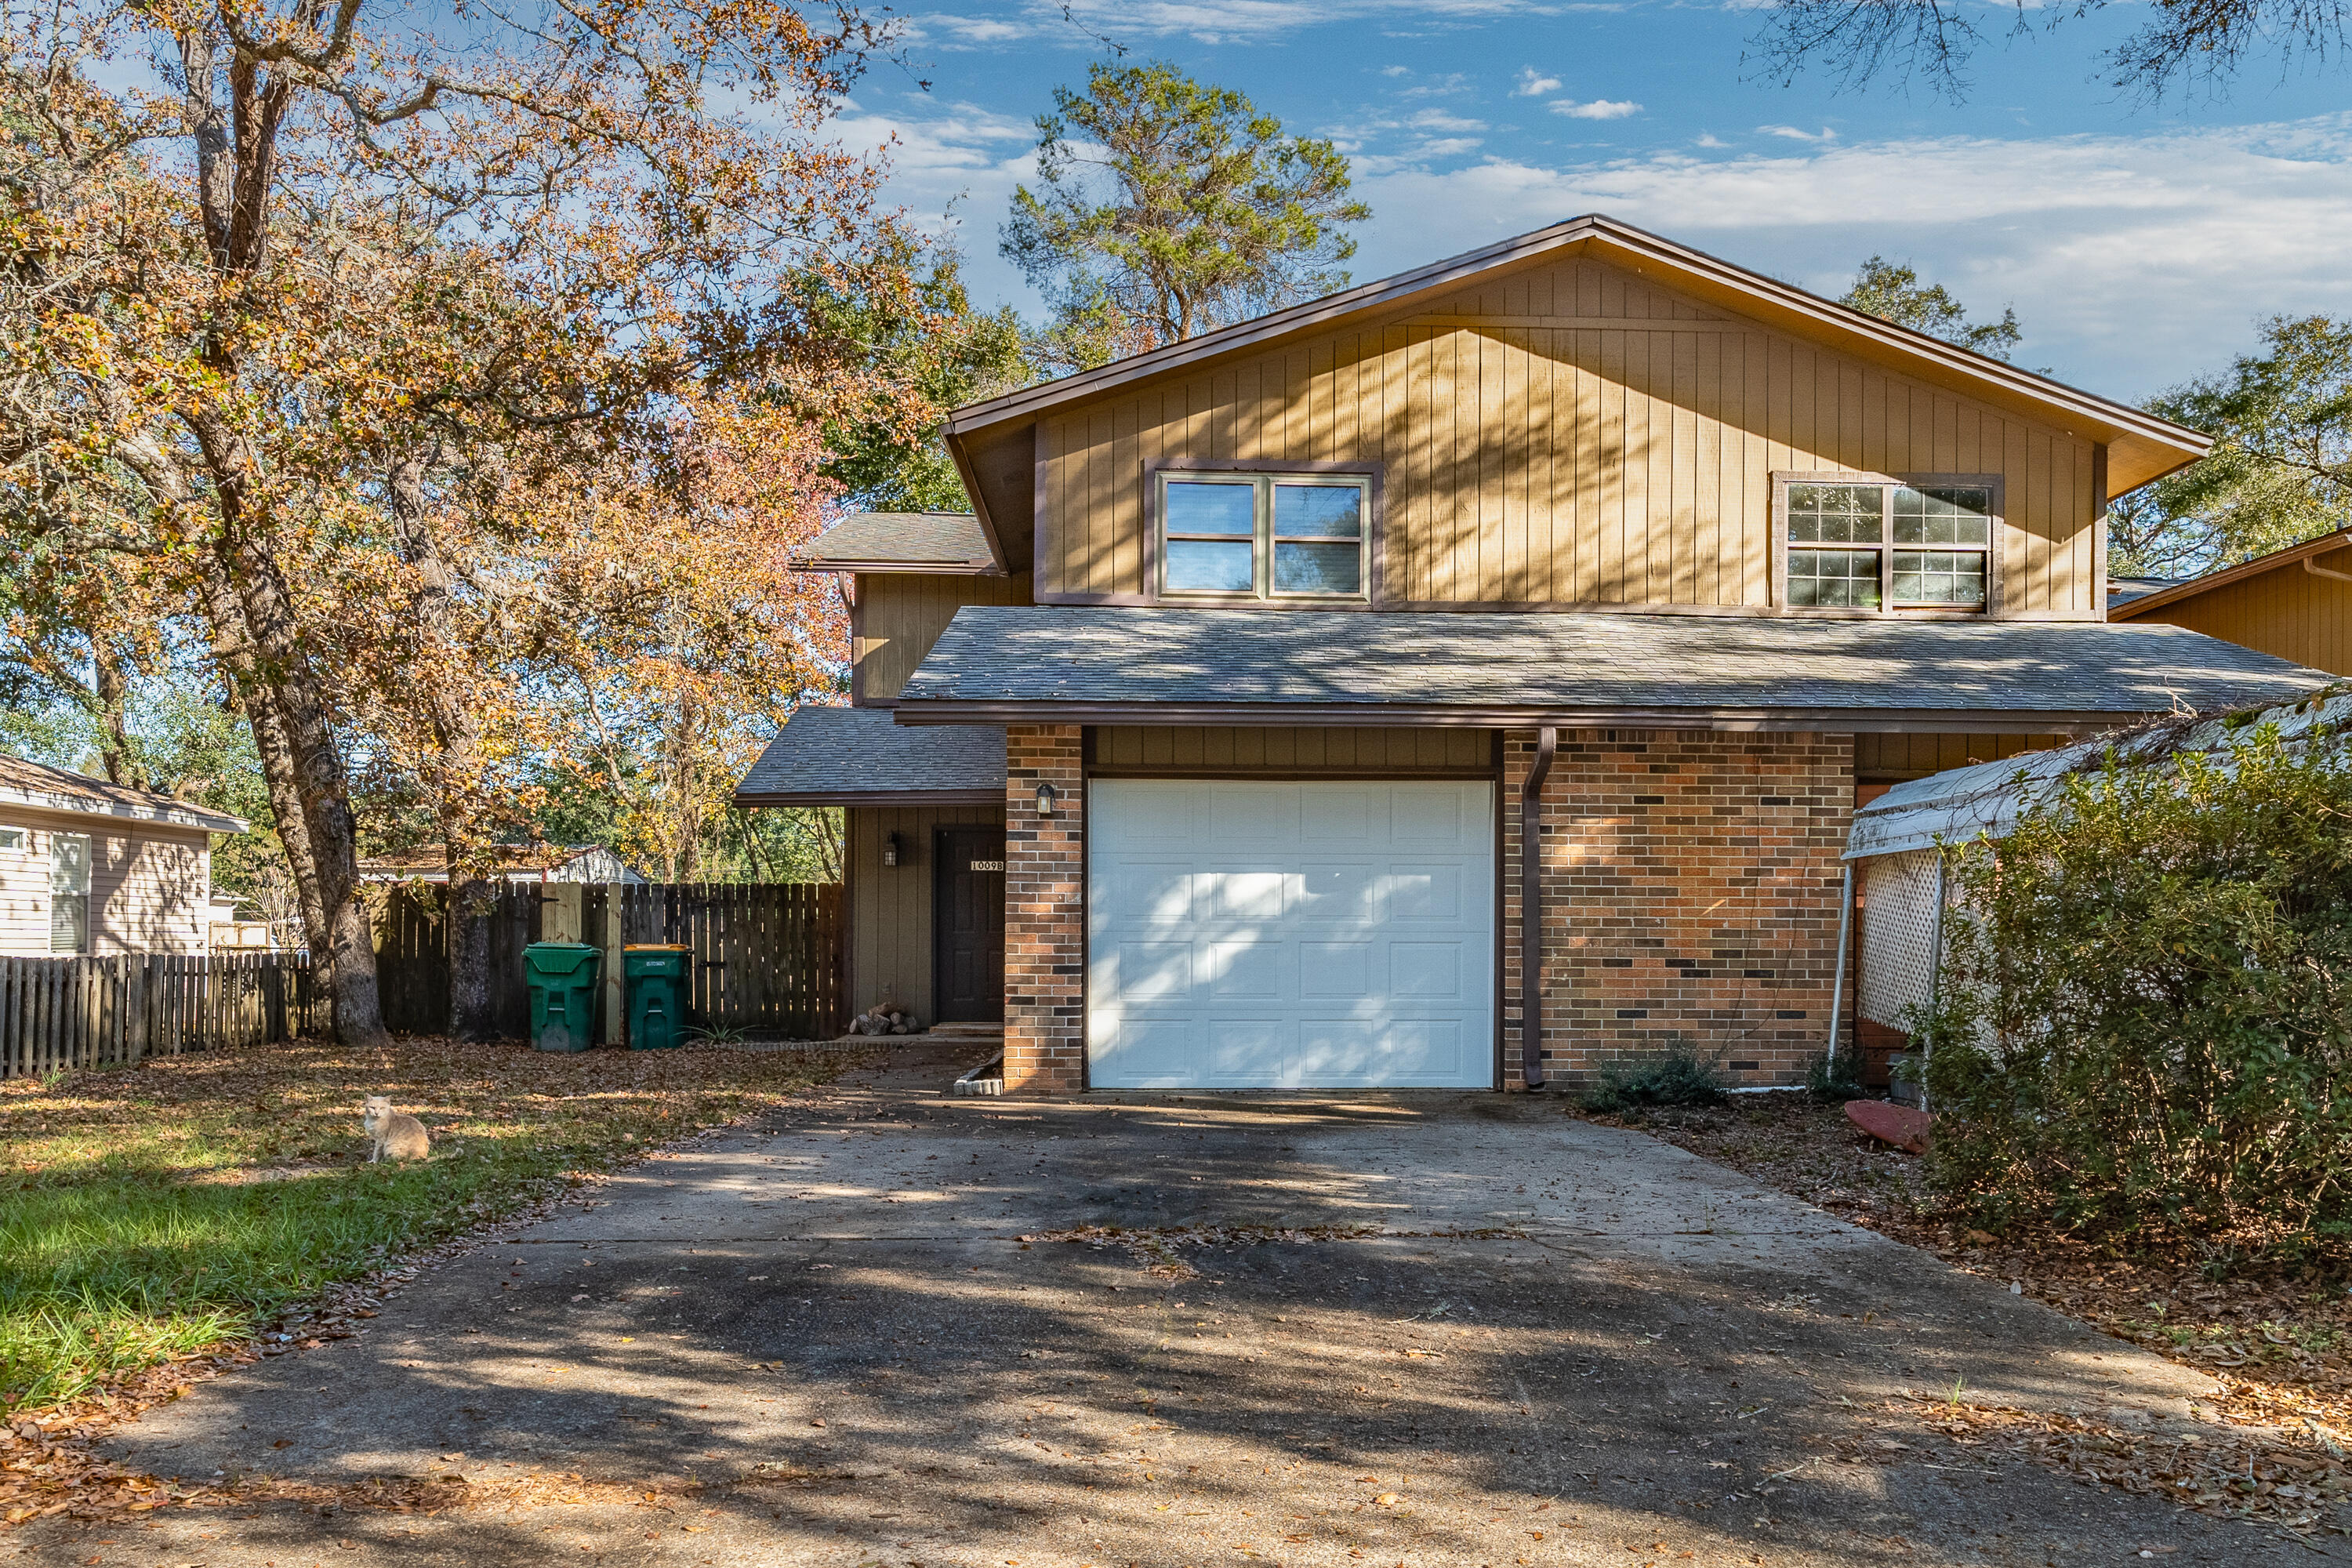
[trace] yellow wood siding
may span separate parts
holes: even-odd
[[[853,807],[846,810],[847,886],[850,889],[849,1006],[854,1013],[887,1000],[908,1009],[926,1026],[932,1021],[934,828],[941,826],[965,824],[1002,826],[1005,816],[1001,805],[960,807]],[[900,835],[900,863],[891,868],[880,863],[884,836],[894,831]]]
[[[1688,300],[1603,262],[1580,258],[1507,275],[1387,324],[1359,326],[1118,394],[1047,416],[1038,433],[1044,480],[1037,580],[1043,597],[1146,596],[1145,466],[1168,458],[1382,463],[1385,472],[1382,602],[1396,604],[1537,603],[1763,608],[1772,605],[1770,473],[1781,470],[2000,474],[2006,483],[2000,614],[2023,617],[2095,619],[2100,616],[2093,443]]]
[[[1449,727],[1407,728],[1330,727],[1300,728],[1103,726],[1093,729],[1092,766],[1108,771],[1150,772],[1213,771],[1221,774],[1253,773],[1475,773],[1491,771],[1495,764],[1493,731]]]
[[[1854,735],[1856,781],[1883,783],[1916,778],[1977,763],[2007,759],[2023,752],[2071,743],[2071,736],[2038,735],[1867,733]]]
[[[1032,603],[1029,576],[999,577],[902,574],[861,574],[854,649],[860,701],[893,701],[960,608],[966,605],[1026,605]]]
[[[2352,675],[2352,584],[2305,572],[2300,563],[2288,563],[2267,572],[2212,588],[2130,619],[2173,624],[2339,676]],[[2322,557],[2318,563],[2332,570],[2346,570],[2352,558],[2338,551]]]

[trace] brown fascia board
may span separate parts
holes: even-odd
[[[730,799],[737,807],[904,806],[1002,805],[1006,797],[1002,790],[913,790],[897,791],[736,792]]]
[[[2110,447],[2111,493],[2126,493],[2204,456],[2213,438],[2193,429],[1854,310],[1604,216],[1590,215],[1119,362],[957,410],[944,425],[951,449],[960,450],[962,437],[1011,421],[1024,420],[1155,376],[1190,369],[1360,314],[1407,311],[1415,302],[1483,275],[1546,259],[1574,247],[1591,245],[1613,262],[1640,273],[1652,265],[1669,271],[1671,285],[1765,323],[1820,340],[1825,333],[1866,358],[1948,384],[1958,380],[1984,400],[2044,420],[2070,416],[2088,427],[2074,433]]]
[[[2134,619],[2148,609],[2172,605],[2210,591],[2306,560],[2352,543],[2352,529],[2340,531],[2140,596],[2111,607],[2106,617],[2110,622]]]
[[[1638,729],[1769,732],[2054,733],[2112,729],[2159,710],[2031,710],[1837,708],[1731,709],[1622,707],[1549,708],[1477,708],[1420,704],[1277,703],[1274,704],[1024,702],[955,701],[900,699],[893,722],[911,726],[1030,723],[1223,727],[1312,726]]]
[[[975,576],[1002,576],[1007,574],[994,562],[964,562],[807,559],[791,562],[790,571],[814,574],[940,574]]]

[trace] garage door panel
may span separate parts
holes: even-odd
[[[1461,922],[1465,915],[1462,868],[1457,864],[1391,865],[1381,876],[1382,911],[1389,923],[1437,922],[1451,924]]]
[[[1493,1080],[1493,787],[1486,784],[1094,781],[1090,800],[1088,1038],[1090,1081],[1102,1088],[1488,1087]]]
[[[1219,999],[1288,1000],[1292,988],[1286,984],[1285,972],[1291,951],[1276,941],[1254,939],[1205,942],[1201,973],[1205,977],[1209,996]]]
[[[1172,1002],[1188,1006],[1193,998],[1192,944],[1188,941],[1166,942],[1126,941],[1116,945],[1108,972],[1114,994],[1129,1005]]]
[[[1362,997],[1369,994],[1372,942],[1304,941],[1300,943],[1300,994],[1303,999],[1348,998]]]
[[[1379,870],[1370,862],[1347,864],[1308,861],[1301,868],[1298,915],[1305,920],[1326,922],[1368,923],[1378,917]]]
[[[1463,952],[1459,942],[1393,942],[1389,947],[1390,971],[1388,990],[1391,995],[1418,998],[1459,998],[1463,994]]]
[[[1122,921],[1190,925],[1196,919],[1194,874],[1189,864],[1144,862],[1123,865],[1104,880],[1099,894],[1110,917]]]

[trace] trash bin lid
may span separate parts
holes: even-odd
[[[600,949],[584,944],[573,942],[540,942],[527,945],[524,954],[527,971],[532,973],[552,977],[574,974],[583,966],[598,959]]]
[[[624,945],[624,952],[691,952],[691,944],[667,943],[634,943]]]

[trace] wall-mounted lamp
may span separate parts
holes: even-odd
[[[885,836],[882,847],[881,861],[885,867],[895,867],[899,863],[900,845],[900,835],[895,831]]]
[[[1042,782],[1036,786],[1035,796],[1036,814],[1042,817],[1052,817],[1055,814],[1058,793],[1050,782]]]

